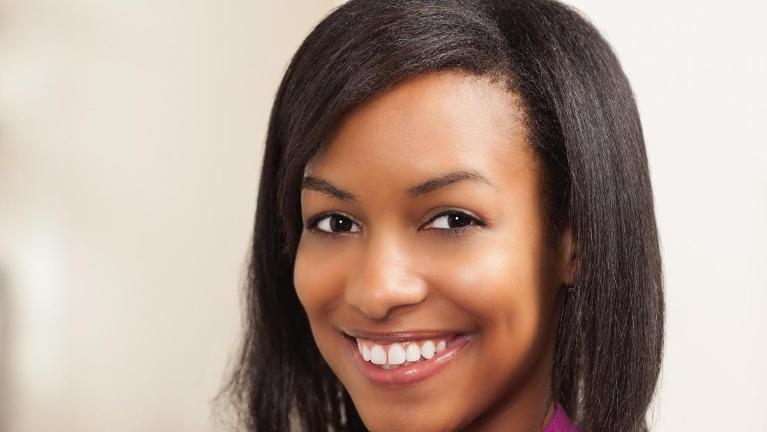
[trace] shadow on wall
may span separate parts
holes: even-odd
[[[9,302],[8,295],[9,291],[7,275],[1,267],[0,270],[0,431],[7,431],[9,426],[7,422],[9,412],[8,407],[8,388],[10,384],[9,375],[9,358],[11,350],[10,331],[9,327],[11,320],[9,314]]]

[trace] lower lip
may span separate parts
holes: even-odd
[[[454,360],[461,349],[470,343],[475,335],[459,335],[450,340],[445,349],[435,354],[433,358],[409,365],[405,365],[395,369],[383,369],[363,359],[360,353],[355,339],[344,335],[343,338],[346,342],[353,358],[362,375],[377,384],[389,386],[402,386],[416,383],[433,376]]]

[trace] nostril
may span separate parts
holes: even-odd
[[[355,308],[368,318],[374,320],[381,320],[386,318],[396,309],[421,303],[427,298],[428,294],[427,286],[422,280],[405,284],[401,283],[369,284],[365,286],[359,285],[347,287],[344,295],[346,303]]]

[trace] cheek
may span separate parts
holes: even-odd
[[[496,233],[493,237],[462,250],[460,254],[445,258],[437,267],[439,271],[434,272],[435,285],[441,287],[440,292],[486,324],[500,324],[521,314],[527,314],[532,310],[539,309],[543,301],[542,296],[546,288],[541,265],[536,255],[536,245],[532,242],[510,239],[508,235],[500,236]]]
[[[296,254],[293,279],[294,286],[299,299],[311,321],[317,317],[329,308],[343,296],[342,290],[345,268],[344,264],[345,260],[339,254],[343,253],[341,248],[334,248],[332,244],[321,245],[314,239],[306,239],[302,236]]]
[[[481,338],[483,367],[497,367],[505,364],[510,374],[512,370],[520,372],[530,365],[531,360],[539,355],[548,340],[549,330],[553,324],[554,304],[551,293],[555,291],[548,282],[545,252],[537,238],[507,232],[500,236],[496,232],[493,241],[484,241],[466,250],[453,262],[443,262],[442,269],[435,284],[444,288],[440,292],[479,321],[482,332]]]

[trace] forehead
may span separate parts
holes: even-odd
[[[355,109],[343,119],[324,151],[307,167],[306,174],[345,184],[359,185],[361,181],[379,188],[397,188],[404,189],[420,180],[448,172],[468,169],[484,173],[502,184],[505,171],[531,168],[532,158],[525,141],[521,115],[515,96],[503,88],[501,83],[492,82],[488,79],[451,71],[423,74],[399,84]]]

